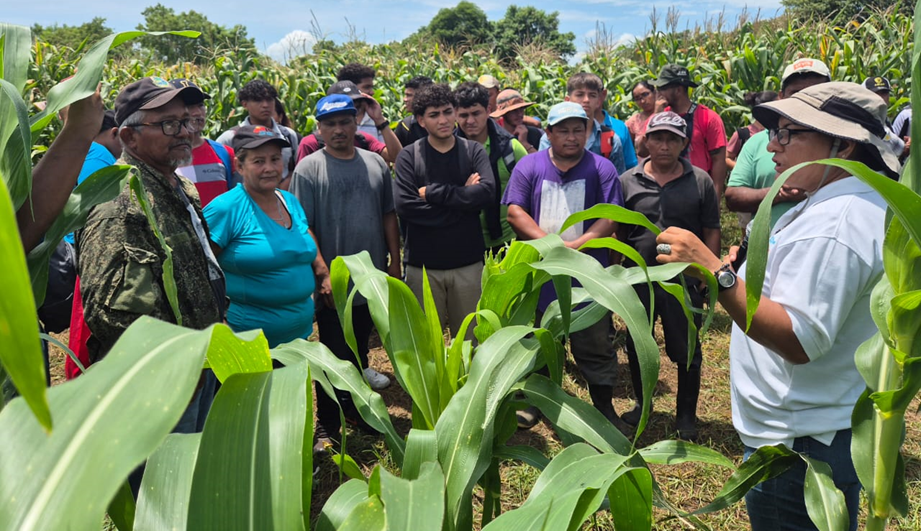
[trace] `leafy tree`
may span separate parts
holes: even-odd
[[[799,19],[826,19],[847,20],[881,10],[886,10],[896,4],[898,10],[904,13],[910,13],[911,7],[910,2],[894,2],[890,0],[782,0],[783,5]]]
[[[490,36],[490,24],[487,19],[486,13],[473,3],[466,1],[461,1],[453,8],[442,8],[422,31],[428,33],[439,41],[449,45],[456,45],[464,43],[478,43],[487,41]]]
[[[574,44],[575,36],[573,32],[559,33],[559,13],[555,11],[549,14],[532,6],[520,7],[512,5],[507,8],[504,18],[494,23],[494,37],[497,43],[497,50],[502,59],[514,58],[519,47],[533,43],[542,43],[556,52],[560,57],[565,58],[572,55],[577,51]]]
[[[177,14],[170,8],[157,4],[141,11],[145,22],[136,28],[143,31],[192,30],[201,31],[201,36],[197,39],[193,40],[172,36],[153,36],[142,38],[141,47],[149,52],[157,59],[169,63],[188,61],[199,63],[207,62],[213,50],[220,48],[230,48],[240,50],[255,50],[254,40],[248,37],[246,27],[238,25],[228,28],[209,21],[205,15],[192,10]]]
[[[96,17],[89,22],[73,26],[56,24],[44,27],[38,24],[32,25],[32,34],[38,39],[55,46],[64,46],[75,49],[85,40],[89,43],[93,43],[114,31],[105,25],[106,18]]]

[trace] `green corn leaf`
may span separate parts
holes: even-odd
[[[98,527],[108,504],[134,468],[155,450],[178,421],[193,395],[210,338],[211,330],[191,331],[143,316],[127,329],[106,357],[81,377],[50,389],[48,394],[51,413],[69,421],[60,423],[49,436],[38,423],[22,399],[15,400],[0,413],[0,435],[5,450],[0,453],[0,529],[92,529]],[[30,463],[30,475],[22,476],[23,463]]]
[[[493,453],[494,458],[505,460],[513,460],[525,463],[540,471],[544,470],[551,460],[542,453],[542,452],[531,446],[515,445],[517,446],[501,446],[496,448]]]
[[[46,430],[52,430],[52,419],[46,395],[44,362],[38,338],[39,329],[35,303],[29,285],[26,260],[18,230],[8,191],[4,183],[0,183],[0,232],[0,266],[6,275],[4,293],[0,300],[0,322],[5,323],[0,328],[0,360],[4,370],[41,425]]]
[[[206,422],[195,467],[189,505],[188,529],[303,529],[302,502],[301,454],[304,444],[304,425],[313,419],[307,416],[306,391],[308,368],[304,362],[273,371],[258,373],[238,373],[227,378],[216,397]]]
[[[108,508],[107,513],[113,523],[119,531],[130,531],[134,529],[135,516],[136,510],[136,503],[132,492],[127,480],[117,492],[116,495],[110,503]]]
[[[64,236],[84,226],[90,210],[97,205],[115,199],[128,182],[132,167],[125,165],[114,165],[102,169],[89,176],[84,182],[77,186],[69,198],[62,212],[49,228],[45,235],[45,239],[28,254],[28,263],[36,305],[40,306],[44,299],[48,281],[49,261],[57,246]]]
[[[437,311],[427,273],[423,267],[423,306],[430,344],[427,350],[431,353],[435,368],[436,387],[435,392],[439,398],[438,409],[440,413],[450,396],[446,397],[442,396],[445,385],[444,381],[446,360],[445,351],[444,329],[441,325],[440,317]],[[451,330],[451,334],[458,340],[463,341],[465,337],[456,330]]]
[[[653,502],[653,478],[648,468],[631,468],[613,482],[608,490],[608,498],[610,506],[610,513],[617,530],[634,531],[650,531],[652,526]]]
[[[533,374],[526,381],[521,389],[526,395],[528,402],[539,408],[543,414],[556,428],[581,439],[605,452],[610,452],[622,455],[631,455],[633,445],[598,410],[583,401],[564,392],[560,387],[541,375]]]
[[[437,462],[437,440],[435,431],[429,430],[425,430],[411,429],[406,441],[406,453],[401,474],[402,478],[408,480],[414,480],[418,478],[424,464]]]
[[[743,462],[724,485],[717,497],[708,505],[690,514],[704,514],[725,509],[741,499],[752,487],[759,483],[773,478],[783,473],[799,460],[799,454],[790,450],[783,445],[759,447],[747,460]]]
[[[642,214],[614,204],[598,204],[588,209],[570,215],[561,227],[559,232],[561,233],[577,223],[593,219],[609,219],[624,224],[641,226],[646,228],[657,235],[662,231],[646,217]]]
[[[641,449],[639,453],[645,461],[652,464],[673,465],[690,462],[706,463],[733,469],[735,468],[734,463],[718,452],[702,446],[683,441],[665,440]]]
[[[850,520],[843,493],[836,488],[830,468],[827,463],[801,455],[800,456],[807,464],[805,476],[804,491],[807,512],[812,521],[820,531],[836,531],[848,529]]]
[[[381,494],[380,498],[383,503],[388,529],[399,529],[425,531],[441,531],[444,514],[444,476],[440,466],[434,462],[424,463],[417,479],[411,480],[398,478],[381,468]]]
[[[467,383],[460,389],[443,413],[435,427],[437,436],[439,461],[445,474],[447,504],[446,511],[448,529],[465,529],[472,520],[472,508],[467,501],[474,485],[490,464],[495,417],[501,402],[514,384],[533,368],[536,355],[536,348],[526,348],[519,340],[533,331],[530,327],[504,327],[477,348],[477,353],[473,358]]]
[[[436,357],[443,356],[443,342],[438,352],[432,352],[434,341],[431,337],[432,329],[410,288],[398,279],[388,278],[389,290],[389,312],[391,335],[391,354],[395,361],[394,371],[400,373],[404,388],[422,413],[428,430],[433,428],[440,414],[440,403]]]
[[[333,492],[324,505],[316,522],[315,531],[335,531],[341,529],[346,519],[356,506],[368,499],[368,486],[364,481],[352,479],[346,482]]]
[[[357,479],[367,483],[368,479],[364,475],[356,461],[350,456],[346,454],[331,455],[331,457],[334,462],[346,476],[353,479]]]
[[[883,261],[888,281],[896,293],[904,293],[921,289],[921,281],[917,272],[921,266],[921,249],[918,242],[913,240],[900,219],[894,218],[890,223],[887,231],[883,249]]]
[[[356,505],[352,511],[338,529],[338,531],[385,531],[387,527],[386,517],[383,504],[378,496],[371,496]]]
[[[134,530],[141,531],[168,529],[178,531],[186,531],[189,501],[194,470],[202,434],[171,434],[148,460],[139,493]]]
[[[264,372],[272,370],[272,363],[267,341],[261,330],[248,331],[236,334],[229,327],[220,325],[214,327],[208,355],[208,361],[210,367],[219,381],[223,382],[233,374],[244,373]]]
[[[322,386],[329,396],[335,398],[332,388],[340,389],[350,393],[352,400],[363,420],[384,435],[393,460],[399,465],[403,462],[405,444],[402,438],[393,427],[387,408],[379,394],[370,389],[359,370],[350,362],[339,359],[320,343],[306,341],[301,339],[275,347],[271,352],[272,357],[287,365],[306,360],[309,364],[311,377]]]
[[[894,344],[897,350],[912,358],[921,358],[921,289],[909,292],[904,292],[891,299],[891,308],[889,314],[889,329],[891,333],[890,339]]]
[[[0,79],[0,128],[0,175],[9,189],[16,212],[22,206],[31,189],[31,161],[29,154],[31,147],[31,132],[29,126],[28,111],[19,93],[13,85],[5,79]]]

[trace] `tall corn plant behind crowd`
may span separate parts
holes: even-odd
[[[287,67],[265,57],[238,50],[216,51],[203,68],[190,62],[169,66],[129,54],[109,60],[105,68],[105,100],[111,104],[120,88],[144,75],[191,78],[213,96],[206,134],[214,138],[243,119],[243,110],[235,96],[246,82],[260,77],[276,87],[296,130],[304,136],[313,130],[315,105],[335,79],[336,70],[348,62],[363,62],[376,69],[375,94],[393,125],[408,111],[402,107],[403,84],[414,76],[425,75],[453,86],[485,74],[495,75],[503,86],[519,89],[526,99],[537,104],[529,113],[541,118],[565,96],[565,81],[576,71],[591,71],[601,76],[609,92],[607,106],[614,115],[624,120],[637,110],[629,93],[637,81],[653,79],[664,64],[676,62],[688,66],[701,86],[691,96],[722,114],[728,132],[751,122],[750,110],[743,106],[743,95],[749,91],[778,90],[783,67],[798,56],[818,57],[830,66],[834,80],[861,82],[865,77],[881,75],[894,80],[892,107],[893,113],[908,102],[912,19],[893,10],[869,15],[865,20],[839,25],[823,22],[802,26],[788,16],[767,20],[742,16],[734,29],[728,29],[721,18],[714,23],[683,30],[677,26],[678,13],[673,11],[666,17],[664,31],[655,17],[647,34],[626,46],[598,42],[577,65],[547,59],[546,54],[529,54],[527,49],[511,64],[499,64],[488,47],[449,49],[432,42],[397,43],[370,45],[355,41],[289,60]],[[77,53],[36,41],[34,65],[30,69],[29,100],[41,100],[56,81],[74,72]],[[47,145],[53,137],[49,134],[37,143]]]

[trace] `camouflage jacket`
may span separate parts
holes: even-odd
[[[92,333],[88,346],[91,361],[98,361],[106,354],[129,325],[144,314],[175,324],[175,317],[166,295],[162,278],[166,256],[144,213],[133,198],[130,188],[126,187],[118,197],[91,210],[84,229],[77,234],[78,267],[86,322]],[[193,227],[190,215],[181,197],[161,174],[146,164],[125,153],[120,162],[135,166],[147,192],[147,198],[159,229],[172,250],[173,271],[178,293],[178,304],[183,326],[196,329],[202,329],[223,319],[210,283],[207,258]],[[193,183],[177,175],[183,189],[204,225],[199,198]]]

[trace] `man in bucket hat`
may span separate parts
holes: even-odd
[[[679,227],[690,231],[715,254],[720,250],[720,221],[718,201],[712,181],[707,173],[679,155],[688,143],[686,121],[673,112],[664,112],[651,116],[645,134],[649,156],[620,177],[626,208],[642,213],[660,228]],[[681,304],[658,284],[654,286],[652,302],[648,286],[641,284],[635,287],[648,312],[652,309],[661,318],[667,356],[677,365],[678,383],[676,402],[676,430],[679,438],[693,440],[697,438],[697,420],[696,413],[700,388],[702,353],[699,337],[695,337],[695,351],[688,353],[688,321]],[[655,264],[656,253],[655,234],[641,226],[621,225],[618,238],[634,247],[648,264]],[[634,426],[639,423],[642,410],[642,382],[639,363],[632,338],[628,338],[626,349],[636,400],[635,408],[622,416],[624,421]],[[688,279],[689,296],[695,307],[702,308],[704,299],[697,279]],[[697,328],[701,326],[700,314],[695,314],[694,321]],[[688,364],[688,355],[692,353],[692,362]]]
[[[525,101],[521,94],[513,89],[505,89],[498,94],[497,100],[497,110],[489,114],[507,131],[517,138],[529,154],[536,152],[539,145],[542,133],[540,129],[524,123],[525,109],[535,104]]]
[[[786,182],[805,190],[808,198],[782,216],[771,232],[766,268],[769,273],[751,327],[746,330],[745,264],[736,275],[732,268],[735,249],[722,261],[689,231],[670,228],[657,237],[660,262],[695,262],[714,272],[720,285],[719,301],[735,323],[730,348],[730,365],[733,423],[745,446],[746,460],[758,447],[782,444],[830,466],[836,487],[843,492],[850,517],[850,530],[856,530],[860,485],[851,457],[851,414],[865,384],[854,363],[856,349],[877,331],[870,312],[871,293],[883,271],[882,249],[887,205],[873,189],[841,168],[813,164],[795,171]],[[856,160],[892,177],[900,171],[899,161],[885,141],[886,105],[874,93],[855,83],[830,82],[809,87],[788,98],[755,107],[754,115],[771,133],[769,146],[778,174],[801,163],[828,158]],[[805,464],[800,462],[777,478],[759,484],[745,496],[753,531],[782,529],[782,524],[813,530],[801,492],[805,476]]]
[[[726,144],[726,136],[722,120],[718,114],[705,106],[691,101],[689,89],[699,86],[692,79],[689,71],[686,67],[675,64],[668,64],[661,69],[658,77],[653,83],[658,93],[669,104],[665,111],[673,111],[687,122],[687,135],[689,142],[682,155],[690,160],[691,164],[704,170],[711,176],[718,198],[722,197],[726,185],[727,167],[725,160]]]
[[[225,294],[224,278],[209,244],[209,235],[195,185],[175,172],[177,167],[189,164],[192,156],[191,136],[198,131],[187,106],[201,100],[201,91],[190,87],[176,88],[159,77],[147,77],[126,86],[116,99],[115,107],[119,138],[124,149],[121,161],[134,166],[146,192],[146,198],[158,229],[170,246],[178,312],[185,328],[202,329],[224,320]],[[164,265],[168,258],[142,209],[132,197],[132,192],[127,186],[117,198],[91,209],[84,230],[77,232],[78,266],[86,322],[92,334],[87,343],[91,361],[97,361],[106,355],[124,331],[138,318],[145,315],[173,323],[178,322],[163,282]],[[207,369],[189,406],[179,419],[174,431],[186,433],[201,431],[214,394],[216,379]],[[140,486],[140,472],[128,478],[135,493]]]

